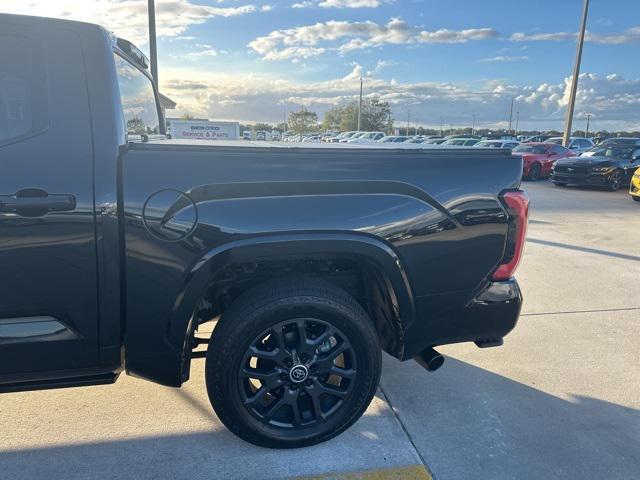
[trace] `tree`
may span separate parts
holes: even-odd
[[[361,126],[363,130],[372,131],[385,131],[389,132],[392,128],[392,119],[390,106],[388,102],[381,102],[379,99],[375,98],[374,99],[363,101],[361,120]]]
[[[269,124],[265,123],[258,122],[253,125],[253,130],[256,131],[266,131],[270,132],[273,130],[273,126]]]
[[[366,131],[381,131],[390,132],[393,127],[393,123],[390,106],[388,102],[381,102],[378,98],[372,99],[363,99],[361,118],[361,130]],[[344,106],[338,106],[326,111],[322,125],[325,130],[332,130],[338,128],[343,131],[352,131],[357,129],[358,123],[358,102],[354,101]]]
[[[341,128],[341,123],[344,111],[344,107],[336,106],[326,112],[323,119],[322,125],[322,129],[326,131],[330,131],[337,130]]]
[[[131,134],[147,134],[147,129],[143,120],[143,119],[137,116],[134,116],[127,121],[127,132]]]
[[[290,113],[288,119],[288,128],[296,134],[301,135],[308,133],[318,128],[318,118],[317,113],[307,110],[303,107],[300,111]]]

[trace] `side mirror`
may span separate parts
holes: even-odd
[[[573,144],[575,145],[571,145],[569,148],[572,150],[577,150],[579,148],[577,144]]]

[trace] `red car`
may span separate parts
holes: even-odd
[[[558,159],[576,156],[568,149],[560,145],[553,143],[538,142],[522,144],[512,150],[512,154],[523,157],[523,178],[527,180],[534,181],[543,177],[549,177],[553,166]]]

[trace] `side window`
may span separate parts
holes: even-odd
[[[156,100],[151,80],[136,67],[117,54],[114,54],[125,124],[127,133],[131,135],[151,135],[160,133],[160,122]]]
[[[16,141],[40,132],[46,129],[48,123],[45,67],[41,49],[35,40],[22,36],[0,34],[0,146]]]

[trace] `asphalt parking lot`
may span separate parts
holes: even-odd
[[[502,479],[575,478],[637,478],[640,468],[640,207],[626,193],[555,187],[548,182],[523,183],[532,200],[533,208],[525,257],[518,274],[526,302],[519,325],[500,348],[481,350],[467,344],[442,347],[447,360],[440,371],[430,375],[413,362],[401,363],[386,357],[380,391],[364,417],[350,431],[323,445],[300,450],[276,451],[251,446],[233,436],[218,422],[209,405],[204,388],[202,361],[195,361],[191,380],[182,390],[168,388],[124,376],[113,386],[0,395],[0,479],[228,479],[276,479],[308,476],[337,479],[341,473],[387,469],[370,478]]]

